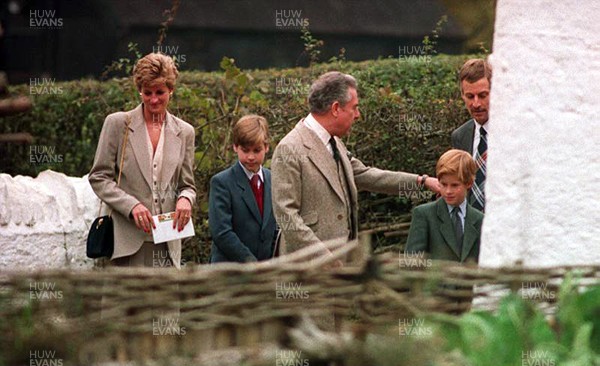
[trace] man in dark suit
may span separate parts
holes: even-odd
[[[470,204],[477,209],[483,212],[485,207],[485,190],[488,130],[489,106],[492,71],[491,67],[484,59],[469,59],[462,67],[459,73],[459,79],[462,99],[472,118],[452,132],[451,139],[453,148],[464,150],[473,156],[478,168],[474,184],[469,193],[468,199]]]
[[[211,263],[224,262],[251,262],[270,259],[273,255],[273,245],[276,234],[276,223],[272,209],[271,188],[271,172],[262,166],[265,155],[268,151],[268,126],[265,118],[254,115],[242,117],[235,125],[233,130],[234,150],[240,159],[229,168],[217,174],[211,179],[209,201],[209,224],[213,242],[211,250]]]

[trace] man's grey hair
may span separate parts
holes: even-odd
[[[357,89],[357,84],[356,80],[353,76],[335,71],[322,74],[311,86],[308,97],[308,101],[311,113],[320,114],[324,114],[330,109],[332,104],[337,101],[343,106],[350,101],[351,97],[349,92],[349,88]]]

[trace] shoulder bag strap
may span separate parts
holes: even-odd
[[[119,167],[119,174],[117,180],[117,186],[121,185],[120,184],[122,168],[123,166],[126,149],[128,138],[129,127],[131,122],[131,117],[129,113],[127,113],[126,118],[125,130],[123,142],[122,147],[121,157]],[[100,216],[102,204],[103,202],[101,199],[99,210],[98,217]],[[108,215],[110,217],[112,214],[112,209],[111,209]]]

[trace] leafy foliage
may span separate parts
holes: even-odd
[[[233,163],[231,127],[234,122],[245,114],[254,113],[265,116],[270,124],[272,147],[307,114],[306,91],[312,80],[327,71],[337,70],[355,75],[359,84],[361,119],[353,126],[353,132],[345,140],[347,147],[365,163],[386,169],[433,175],[437,158],[450,147],[450,132],[468,118],[459,95],[455,73],[467,56],[435,55],[427,62],[416,62],[388,59],[356,63],[339,61],[331,64],[317,64],[310,68],[278,69],[250,71],[239,70],[233,59],[225,58],[221,61],[222,72],[181,72],[169,109],[172,113],[192,124],[196,130],[196,181],[198,192],[197,237],[185,246],[184,259],[188,261],[206,262],[210,245],[207,222],[208,183],[211,176]],[[0,119],[0,133],[29,132],[35,137],[34,145],[55,147],[56,153],[63,155],[63,163],[31,163],[30,147],[22,145],[0,145],[0,163],[4,173],[35,176],[43,170],[52,169],[73,176],[82,176],[90,170],[104,117],[115,111],[133,109],[140,101],[131,79],[117,78],[102,82],[87,80],[57,83],[62,93],[30,95],[35,105],[30,113]],[[417,200],[404,197],[388,197],[363,192],[361,196],[361,227],[372,227],[396,222],[398,215],[406,213]],[[299,81],[303,87],[289,90],[278,90],[277,83]],[[29,94],[28,85],[16,85],[11,91],[18,94]]]
[[[503,300],[497,314],[486,312],[475,312],[467,313],[457,320],[449,319],[442,321],[442,333],[447,342],[447,351],[459,350],[472,365],[496,365],[500,366],[525,365],[570,365],[575,366],[600,365],[600,286],[591,287],[581,294],[572,280],[568,277],[561,287],[556,321],[551,317],[549,321],[534,304],[512,293]]]
[[[123,76],[124,75],[131,75],[134,67],[134,61],[142,57],[141,53],[138,49],[137,43],[130,42],[128,45],[128,52],[132,53],[132,58],[121,58],[117,61],[113,61],[111,64],[106,67],[101,76],[101,79],[107,79],[111,74]]]

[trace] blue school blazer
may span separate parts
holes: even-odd
[[[263,167],[264,182],[263,217],[261,216],[248,179],[238,161],[229,168],[213,176],[210,182],[209,205],[209,225],[213,241],[211,248],[211,263],[224,262],[242,262],[266,260],[273,256],[273,250],[277,227],[272,208],[271,187],[271,174],[269,170]]]

